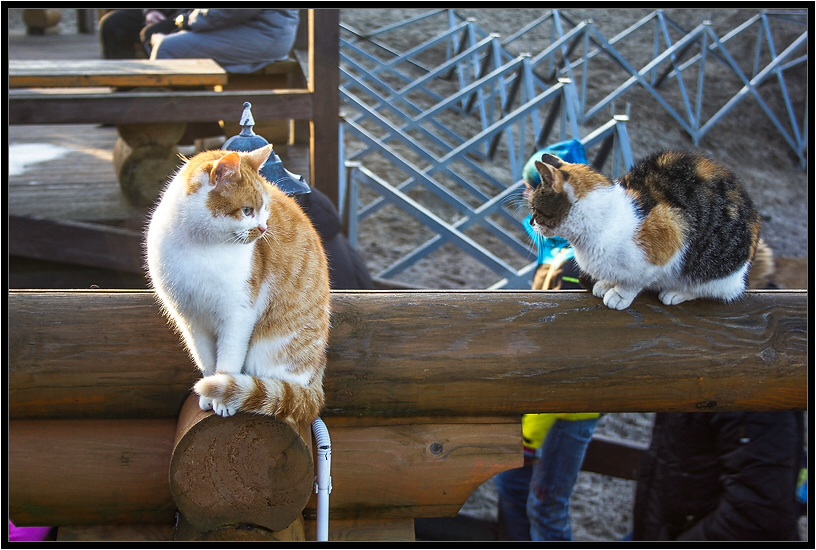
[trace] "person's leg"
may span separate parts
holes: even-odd
[[[527,502],[527,513],[530,523],[530,532],[532,540],[537,541],[573,540],[569,510],[569,503],[572,492],[582,465],[586,450],[598,421],[595,417],[588,420],[557,420],[549,432],[539,452],[538,460],[533,466],[529,494]]]
[[[108,59],[132,59],[140,57],[146,57],[141,46],[140,33],[145,24],[143,9],[116,9],[105,14],[100,18],[98,26],[103,58]]]
[[[152,48],[151,59],[209,58],[214,60],[229,73],[249,73],[259,69],[275,60],[285,58],[289,51],[288,44],[268,36],[260,34],[251,34],[251,28],[243,25],[233,27],[223,28],[209,32],[180,31],[166,36]]]
[[[532,466],[528,464],[523,467],[509,470],[497,475],[495,479],[498,496],[498,517],[497,532],[499,540],[530,541],[530,525],[527,515],[527,501],[530,488],[530,481],[532,473]]]

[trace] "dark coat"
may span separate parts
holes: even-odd
[[[656,415],[650,447],[638,473],[633,526],[633,540],[798,540],[798,509],[795,497],[798,475],[803,464],[804,434],[802,412],[734,413],[660,413]]]
[[[351,244],[342,232],[342,223],[336,208],[329,198],[313,186],[309,194],[294,196],[309,217],[322,239],[329,263],[331,288],[338,290],[362,289],[363,290],[374,289],[375,285],[361,255]]]

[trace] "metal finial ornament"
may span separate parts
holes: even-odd
[[[250,136],[254,135],[253,127],[255,123],[251,110],[251,103],[245,102],[243,106],[244,108],[241,118],[240,124],[242,129],[239,135],[244,136]]]
[[[260,172],[267,180],[290,196],[306,195],[312,192],[304,177],[287,171],[277,153],[273,150],[265,164],[261,168]],[[246,101],[243,105],[243,110],[239,124],[242,128],[239,134],[228,139],[220,149],[225,150],[246,152],[255,150],[268,145],[268,141],[254,132],[253,127],[255,123],[251,110],[251,104]]]

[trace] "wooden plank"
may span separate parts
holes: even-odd
[[[235,117],[232,113],[239,111],[244,102],[249,101],[253,106],[253,117],[258,120],[292,119],[299,120],[311,120],[313,116],[312,96],[307,90],[292,89],[288,90],[266,90],[213,92],[207,91],[175,91],[171,94],[162,92],[137,92],[52,94],[31,92],[9,94],[9,124],[80,124],[103,123],[108,124],[186,122],[206,122]]]
[[[595,434],[592,439],[587,449],[581,470],[635,481],[638,468],[648,445],[630,441],[619,441]]]
[[[27,165],[22,173],[9,176],[8,212],[16,215],[120,225],[124,222],[133,231],[142,231],[148,209],[139,209],[127,202],[117,181],[112,159],[112,151],[118,135],[115,128],[95,125],[17,125],[8,127],[9,144],[13,146],[33,144],[39,146],[47,143],[67,150],[57,161],[38,162]],[[295,145],[278,152],[287,169],[310,180],[308,146]],[[238,120],[242,111],[242,104],[235,111],[234,120]]]
[[[13,60],[9,60],[8,88],[29,88],[46,87],[57,88],[90,87],[209,87],[227,84],[228,79],[226,71],[212,59],[179,59],[157,60],[134,59],[38,60]]]
[[[339,177],[340,163],[338,143],[339,137],[339,86],[340,82],[339,67],[339,9],[309,10],[309,86],[313,96],[313,103],[311,121],[311,155],[312,179],[311,184],[321,190],[332,202],[339,211]],[[255,116],[258,121],[264,118],[256,113]]]
[[[59,221],[28,217],[8,215],[9,255],[108,269],[137,274],[145,274],[143,254],[142,237],[138,232],[104,225],[65,221]]]
[[[662,306],[654,295],[644,294],[626,311],[611,310],[584,291],[333,291],[333,315],[325,387],[328,401],[323,416],[373,416],[377,417],[514,415],[529,412],[671,412],[808,409],[808,297],[806,291],[750,291],[743,300],[730,304],[699,300],[673,306]],[[56,416],[175,417],[198,374],[176,336],[159,313],[153,293],[145,291],[10,291],[8,297],[10,418],[44,418]]]
[[[83,33],[74,34],[62,33],[48,33],[44,35],[35,37],[9,32],[7,36],[7,46],[6,51],[9,59],[86,59],[101,58],[101,40],[97,34]]]

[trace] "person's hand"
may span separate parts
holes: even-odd
[[[156,33],[152,34],[150,38],[150,44],[151,48],[157,48],[157,47],[167,34],[160,33]]]
[[[145,20],[147,25],[151,25],[160,21],[161,21],[167,18],[161,11],[157,10],[149,10],[145,15]]]

